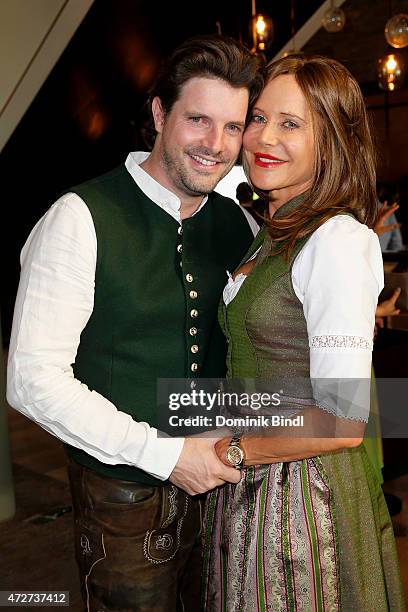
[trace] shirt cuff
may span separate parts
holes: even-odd
[[[160,432],[159,438],[157,429],[151,428],[141,457],[137,463],[138,468],[163,481],[168,479],[178,461],[184,445],[185,438],[168,437],[164,434]]]

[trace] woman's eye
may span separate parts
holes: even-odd
[[[298,126],[294,121],[290,120],[287,120],[283,122],[283,126],[287,129],[291,129],[290,130],[297,128]]]
[[[264,123],[266,122],[266,118],[262,115],[258,114],[254,114],[253,116],[252,114],[250,121],[256,123]]]

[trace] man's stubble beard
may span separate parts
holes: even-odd
[[[174,158],[164,146],[162,149],[162,162],[166,170],[167,174],[176,188],[189,196],[202,196],[210,194],[215,188],[222,178],[229,172],[233,165],[232,162],[227,163],[223,172],[218,177],[209,177],[206,181],[204,176],[201,184],[198,175],[192,177],[192,172],[189,172],[182,162]],[[212,178],[214,179],[209,184],[207,180]]]

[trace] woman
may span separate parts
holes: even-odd
[[[340,63],[317,56],[291,55],[268,66],[264,91],[256,102],[244,138],[244,160],[252,185],[269,196],[269,218],[224,292],[221,319],[229,344],[228,371],[229,378],[274,378],[282,381],[309,380],[310,401],[305,401],[304,388],[288,400],[293,412],[305,415],[304,434],[290,435],[289,429],[270,431],[268,437],[253,433],[221,439],[216,446],[218,457],[228,465],[244,463],[240,484],[223,486],[208,497],[205,526],[203,609],[214,611],[338,611],[379,612],[404,610],[392,527],[378,480],[361,443],[369,407],[349,401],[347,410],[337,396],[335,404],[325,391],[324,381],[350,379],[369,380],[376,303],[383,284],[381,255],[377,238],[367,226],[374,224],[376,209],[374,154],[365,107],[357,82]],[[316,389],[322,400],[315,401]]]

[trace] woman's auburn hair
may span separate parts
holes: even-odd
[[[270,63],[265,69],[265,85],[280,75],[293,75],[311,109],[315,147],[313,187],[306,193],[302,205],[284,217],[264,218],[274,243],[274,253],[283,252],[288,258],[297,241],[308,236],[327,220],[335,215],[349,213],[362,223],[373,228],[377,215],[375,152],[368,115],[360,88],[356,80],[344,66],[335,60],[317,55],[293,54]],[[268,193],[253,187],[262,198],[269,198]],[[244,153],[244,166],[248,169]]]

